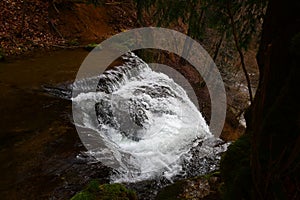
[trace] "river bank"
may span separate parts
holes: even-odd
[[[133,7],[133,1],[124,1],[122,4],[114,3],[114,1],[108,1],[96,7],[86,1],[73,1],[69,0],[53,1],[45,1],[43,2],[35,0],[26,1],[18,0],[0,1],[1,12],[0,10],[0,55],[5,58],[16,58],[16,56],[29,56],[37,51],[46,51],[64,48],[74,48],[77,46],[83,46],[92,42],[98,43],[110,36],[128,28],[135,26],[135,13],[129,8]]]

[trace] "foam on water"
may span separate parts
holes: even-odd
[[[124,57],[125,61],[124,65],[108,71],[104,74],[97,78],[93,78],[72,84],[74,88],[80,88],[89,87],[88,82],[99,80],[98,89],[94,92],[81,93],[72,99],[77,108],[81,110],[83,114],[75,117],[80,118],[81,123],[76,125],[85,129],[87,134],[93,135],[97,140],[101,140],[101,147],[89,150],[89,153],[105,164],[111,164],[115,168],[117,172],[111,179],[115,182],[134,182],[148,179],[152,179],[158,176],[164,176],[169,179],[183,171],[183,163],[189,162],[193,157],[191,149],[199,145],[200,142],[206,141],[213,137],[209,130],[209,128],[201,114],[196,107],[190,100],[183,88],[177,84],[165,74],[153,71],[149,66],[134,54],[130,53]],[[203,157],[213,151],[213,147],[205,147],[199,149],[204,153],[197,154]],[[93,120],[90,114],[91,109],[96,109],[97,117],[97,121]]]

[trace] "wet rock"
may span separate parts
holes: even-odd
[[[176,182],[175,183],[168,186],[161,190],[155,199],[158,200],[174,200],[178,199],[185,200],[200,200],[198,199],[207,200],[215,200],[220,199],[220,197],[219,188],[221,184],[221,180],[218,172],[217,172],[199,177],[184,180]]]

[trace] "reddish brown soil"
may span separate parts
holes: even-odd
[[[58,19],[56,25],[59,32],[63,38],[70,40],[75,43],[76,42],[82,42],[87,43],[93,41],[97,42],[113,34],[113,30],[112,26],[110,26],[109,22],[109,18],[107,12],[108,12],[106,7],[95,7],[94,5],[80,4],[75,4],[71,5],[61,5],[58,7],[59,13],[57,13]],[[52,12],[57,12],[56,10]]]
[[[0,54],[7,56],[16,55],[22,55],[37,49],[49,49],[60,46],[73,46],[82,45],[94,42],[99,42],[111,35],[133,26],[135,21],[135,15],[131,1],[125,1],[121,4],[117,4],[112,1],[107,0],[103,5],[96,7],[91,4],[86,4],[84,0],[80,3],[75,3],[69,0],[51,1],[27,0],[28,1],[16,0],[8,0],[6,1],[0,1]]]

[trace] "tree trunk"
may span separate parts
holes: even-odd
[[[300,21],[299,13],[300,7],[300,2],[291,0],[283,2],[274,0],[269,2],[268,8],[263,27],[262,37],[259,51],[257,57],[260,70],[260,83],[253,103],[247,115],[247,127],[246,134],[251,134],[251,158],[252,180],[254,185],[252,199],[300,199],[300,106],[300,102],[297,96],[299,95],[300,77]]]

